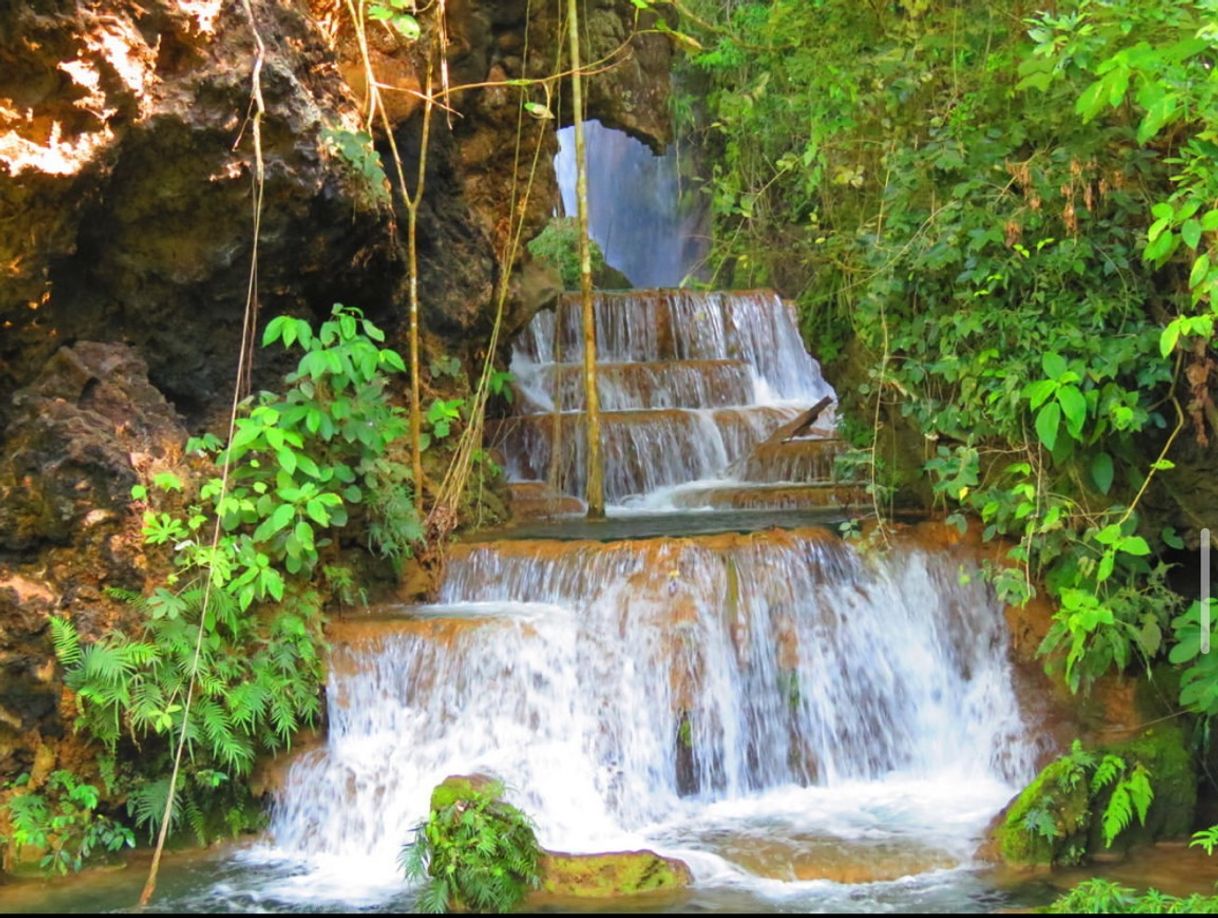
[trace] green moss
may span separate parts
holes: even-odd
[[[613,898],[679,890],[689,885],[691,877],[688,867],[681,861],[664,857],[649,851],[635,851],[580,855],[547,852],[541,860],[542,890],[548,895],[566,898]]]
[[[470,776],[450,776],[434,788],[430,800],[430,810],[434,812],[445,809],[460,800],[473,800],[478,793],[494,783],[493,779],[479,775]]]
[[[1135,819],[1114,840],[1113,849],[1121,851],[1162,839],[1186,837],[1195,819],[1197,778],[1185,731],[1177,725],[1156,726],[1125,742],[1108,745],[1089,754],[1078,748],[1047,766],[1016,799],[994,833],[1001,859],[1016,866],[1046,866],[1076,863],[1085,857],[1109,850],[1104,843],[1102,818],[1117,783],[1113,782],[1093,793],[1090,786],[1097,762],[1107,756],[1117,756],[1125,763],[1124,775],[1141,765],[1149,772],[1154,795],[1144,826]]]
[[[998,847],[1004,861],[1017,866],[1045,866],[1076,861],[1081,857],[1085,835],[1090,819],[1086,778],[1071,780],[1077,775],[1077,765],[1068,758],[1061,758],[1046,766],[1012,804],[997,831]]]

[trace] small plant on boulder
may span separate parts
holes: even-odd
[[[422,912],[441,913],[456,908],[480,912],[509,912],[521,903],[529,889],[536,889],[540,882],[539,863],[541,854],[531,820],[522,811],[502,800],[502,782],[454,776],[437,786],[432,795],[428,820],[416,828],[414,840],[403,848],[400,861],[407,878],[425,882],[417,907]]]

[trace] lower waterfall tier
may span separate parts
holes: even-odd
[[[823,530],[612,542],[507,541],[454,547],[438,605],[383,610],[377,620],[337,626],[328,694],[329,740],[294,764],[276,806],[272,831],[280,853],[363,864],[362,869],[388,878],[398,849],[425,814],[429,789],[450,773],[490,772],[506,781],[510,797],[536,818],[543,844],[570,851],[647,844],[680,853],[698,871],[751,870],[732,854],[750,834],[766,833],[756,820],[769,809],[794,822],[783,843],[804,848],[845,842],[881,810],[914,806],[901,788],[917,785],[920,810],[903,841],[934,863],[966,860],[970,840],[1031,769],[1032,753],[1014,693],[1001,608],[983,584],[950,558],[902,548],[886,559],[868,559]]]

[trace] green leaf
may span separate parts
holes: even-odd
[[[1137,556],[1146,556],[1150,554],[1150,548],[1145,539],[1139,536],[1125,536],[1117,545],[1117,549],[1125,553]]]
[[[394,16],[392,20],[393,27],[405,38],[410,41],[417,41],[421,35],[421,29],[420,25],[415,17],[411,15],[402,13]]]
[[[1174,349],[1180,336],[1182,327],[1182,319],[1178,318],[1171,321],[1161,334],[1160,339],[1160,352],[1163,357],[1167,357]]]
[[[285,324],[293,320],[286,316],[279,316],[271,320],[265,330],[261,346],[266,347],[272,344],[282,336]]]
[[[1208,277],[1210,266],[1210,257],[1208,251],[1197,257],[1194,262],[1190,272],[1189,283],[1190,288],[1196,288]]]
[[[255,541],[265,541],[286,527],[291,522],[295,515],[295,508],[289,504],[280,504],[269,518],[265,520],[256,530],[253,536]]]
[[[1196,249],[1200,241],[1201,233],[1201,226],[1199,221],[1194,218],[1185,221],[1180,230],[1181,237],[1186,245],[1192,249]]]
[[[1042,357],[1042,365],[1046,376],[1053,381],[1059,378],[1067,371],[1067,362],[1061,355],[1054,352],[1046,352]]]
[[[1158,202],[1152,206],[1151,210],[1152,216],[1159,220],[1163,220],[1170,221],[1174,216],[1175,211],[1172,205],[1167,202]]]
[[[1036,409],[1056,391],[1058,384],[1055,380],[1041,380],[1030,384],[1024,388],[1023,394],[1028,400],[1032,408]]]
[[[1035,426],[1038,437],[1043,445],[1052,452],[1056,444],[1061,415],[1058,402],[1052,402],[1045,405],[1036,415]]]
[[[1055,394],[1066,418],[1068,431],[1075,440],[1081,439],[1082,430],[1086,417],[1086,399],[1076,386],[1061,386]]]
[[[1104,553],[1098,566],[1096,577],[1097,583],[1102,583],[1107,580],[1113,571],[1115,563],[1115,552],[1109,551]]]
[[[1091,465],[1091,474],[1094,482],[1101,493],[1107,495],[1111,488],[1114,477],[1114,467],[1111,455],[1105,452],[1100,452],[1093,457]]]
[[[1164,94],[1149,106],[1138,128],[1137,135],[1138,144],[1145,144],[1157,135],[1162,128],[1173,118],[1176,110],[1176,100],[1174,95]]]
[[[1104,105],[1106,93],[1105,80],[1097,80],[1087,87],[1076,101],[1075,109],[1077,113],[1083,117],[1084,122],[1089,122],[1097,115]]]

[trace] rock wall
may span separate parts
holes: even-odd
[[[104,587],[144,588],[138,517],[129,507],[130,486],[155,462],[172,460],[187,433],[224,413],[231,395],[251,261],[254,151],[250,112],[256,31],[265,45],[260,84],[266,110],[261,129],[265,185],[258,267],[260,320],[284,312],[319,318],[337,301],[360,306],[400,344],[406,316],[405,210],[376,189],[326,133],[358,130],[368,82],[344,0],[161,0],[34,0],[0,3],[0,780],[30,767],[38,744],[63,733],[46,621],[54,613],[72,615],[88,634],[112,625],[122,611],[106,600]],[[547,76],[561,68],[557,0],[447,0],[447,57],[452,113],[435,110],[418,226],[422,314],[429,350],[473,358],[484,345],[495,314],[495,292],[514,222],[524,222],[506,319],[509,332],[559,291],[555,277],[527,261],[522,245],[543,226],[558,199],[551,161],[560,120],[520,119],[519,92],[546,103],[544,86],[484,85]],[[632,37],[637,13],[629,0],[585,0],[587,57],[610,65],[592,84],[590,115],[659,146],[667,140],[668,41],[659,34]],[[369,23],[368,49],[412,187],[420,142],[420,89],[426,82],[422,43],[408,43],[382,24]],[[270,385],[285,367],[260,355],[253,383]],[[393,177],[387,134],[377,131],[377,149]],[[561,81],[550,81],[555,100],[567,94]]]

